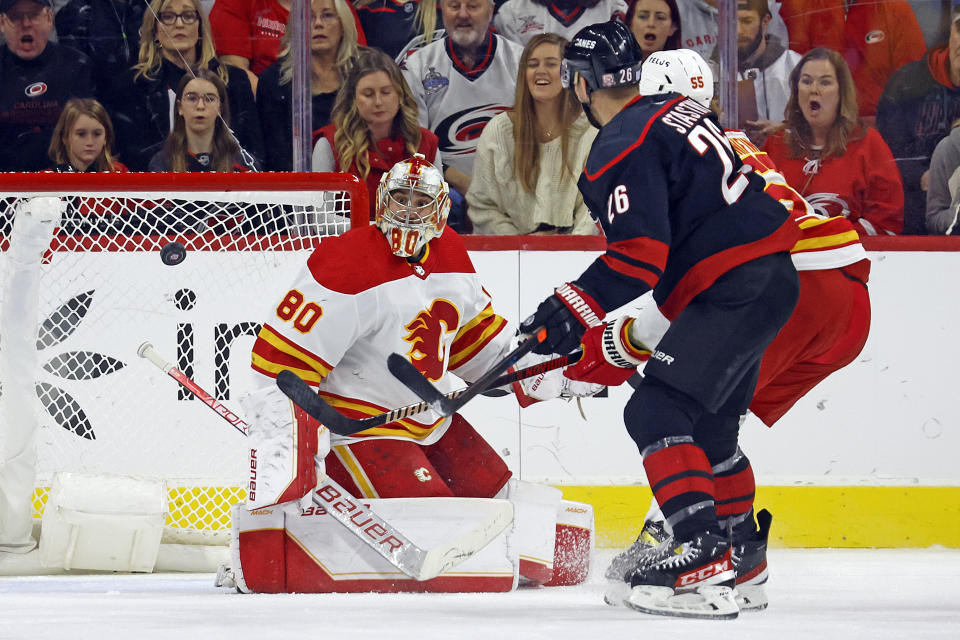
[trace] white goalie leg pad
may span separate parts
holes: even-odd
[[[555,543],[557,522],[557,512],[562,499],[561,491],[552,487],[518,480],[511,478],[497,496],[506,498],[514,504],[514,523],[511,540],[517,551],[519,558],[519,568],[521,584],[527,586],[543,585],[552,579],[554,570]]]
[[[121,476],[57,473],[54,477],[42,519],[39,549],[40,561],[43,566],[67,569],[143,572],[153,571],[159,553],[164,523],[167,516],[167,492],[165,482]]]
[[[272,383],[244,396],[240,402],[250,424],[248,432],[250,447],[247,509],[258,509],[299,499],[308,494],[316,486],[317,470],[315,456],[322,461],[330,451],[330,432],[297,407]]]
[[[592,505],[576,501],[562,500],[558,506],[556,528],[553,578],[544,586],[568,586],[584,583],[589,574],[590,559],[594,546],[595,537],[594,514]]]
[[[277,593],[376,592],[504,592],[516,588],[518,559],[508,542],[509,528],[472,556],[433,579],[418,581],[407,576],[316,505],[302,511],[296,502],[252,511],[239,506],[233,510],[232,571],[237,588],[244,592]],[[365,499],[368,506],[422,548],[435,548],[466,533],[504,507],[504,501],[491,499],[431,498]]]

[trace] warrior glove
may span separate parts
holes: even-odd
[[[618,386],[627,380],[635,371],[637,366],[650,358],[651,352],[646,346],[633,344],[628,335],[635,319],[628,317],[623,317],[608,323],[590,328],[583,334],[582,345],[583,355],[577,363],[566,368],[564,374],[566,378],[610,386]]]
[[[547,338],[533,349],[533,353],[544,354],[556,353],[565,356],[576,349],[587,328],[602,325],[603,310],[593,298],[571,283],[565,283],[539,305],[535,313],[522,322],[519,330],[525,334],[532,334],[535,329],[542,326],[547,330]]]

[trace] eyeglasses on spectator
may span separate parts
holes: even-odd
[[[182,12],[178,13],[171,11],[163,11],[158,14],[159,21],[164,25],[171,26],[175,24],[178,17],[184,25],[190,25],[196,23],[199,18],[199,13],[194,10]]]

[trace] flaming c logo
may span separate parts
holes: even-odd
[[[434,381],[439,380],[443,375],[445,355],[442,343],[443,335],[459,329],[460,319],[459,311],[450,301],[439,299],[433,302],[428,310],[422,311],[404,328],[410,333],[403,339],[410,343],[411,347],[407,354],[410,361],[427,379]]]

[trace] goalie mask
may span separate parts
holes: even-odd
[[[709,109],[714,91],[713,72],[706,62],[696,51],[685,49],[653,52],[643,64],[639,86],[640,95],[654,95],[671,92],[679,93],[696,101]]]
[[[389,243],[393,254],[403,258],[417,257],[429,241],[443,234],[450,208],[449,188],[440,171],[424,159],[423,154],[415,154],[412,158],[399,162],[383,175],[378,186],[376,200],[376,224]]]

